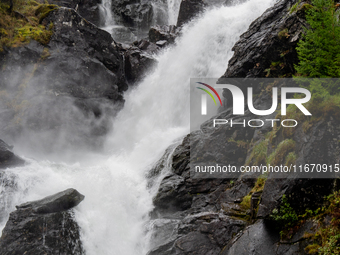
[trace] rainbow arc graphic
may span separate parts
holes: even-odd
[[[206,94],[202,94],[201,107],[201,114],[203,115],[207,115],[207,99]],[[222,102],[220,97],[216,90],[211,86],[207,84],[201,82],[197,82],[197,83],[207,87],[209,89],[216,95],[222,107]],[[198,87],[196,88],[202,90],[205,92],[212,98],[216,106],[217,106],[217,103],[213,94],[208,90],[204,88]]]

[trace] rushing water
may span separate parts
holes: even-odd
[[[103,27],[109,27],[115,25],[114,18],[113,20],[112,7],[112,0],[102,0],[102,3],[98,5],[99,7],[99,9],[101,20]]]
[[[112,0],[102,0],[102,3],[98,5],[99,7],[101,23],[102,28],[111,34],[116,41],[124,43],[130,43],[136,40],[146,37],[148,33],[148,29],[144,28],[136,27],[126,27],[115,20],[114,15],[112,12]],[[176,25],[180,6],[181,0],[153,0],[150,1],[152,8],[152,21],[150,25]]]
[[[148,236],[145,232],[148,221],[148,214],[152,209],[152,199],[156,189],[149,190],[147,186],[146,174],[161,156],[167,147],[177,139],[189,132],[189,78],[194,77],[219,77],[224,73],[229,59],[232,55],[231,49],[241,34],[248,28],[249,24],[273,4],[276,0],[251,0],[243,4],[232,7],[223,7],[207,11],[202,17],[185,26],[181,37],[172,48],[166,50],[158,56],[158,66],[134,89],[127,93],[125,107],[116,118],[112,134],[107,137],[106,149],[112,153],[109,158],[104,156],[92,157],[92,162],[85,161],[70,165],[59,162],[37,161],[29,158],[29,165],[4,171],[4,181],[0,187],[0,201],[2,209],[0,213],[1,228],[8,218],[8,213],[15,210],[15,205],[30,200],[38,199],[71,187],[85,195],[85,200],[75,208],[76,219],[81,228],[81,237],[88,255],[135,255],[146,254],[148,247]]]
[[[177,0],[167,0],[168,18],[168,25],[175,25],[177,24],[177,20],[180,7],[180,5],[181,1]]]

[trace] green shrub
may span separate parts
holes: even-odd
[[[290,227],[292,227],[296,224],[298,220],[298,216],[294,209],[292,208],[287,199],[285,195],[282,196],[281,204],[279,209],[274,209],[270,217],[278,223],[281,227],[286,227],[284,228]]]
[[[289,13],[291,14],[297,11],[298,8],[297,8],[301,2],[301,0],[300,0],[290,8]]]
[[[299,59],[299,63],[296,67],[297,71],[301,76],[322,78],[335,77],[340,77],[340,26],[338,14],[336,12],[336,7],[333,0],[312,0],[313,8],[308,8],[306,11],[306,18],[310,28],[305,30],[305,33],[302,40],[298,44],[297,51]],[[327,88],[323,88],[325,90],[330,94],[336,94],[340,91],[338,86],[331,86]],[[322,88],[322,84],[310,84],[310,89],[314,92],[320,93],[320,86]]]
[[[337,191],[332,194],[328,196],[323,207],[316,211],[314,219],[319,221],[319,228],[314,235],[309,235],[308,238],[315,242],[304,249],[310,254],[318,253],[320,255],[331,255],[340,254],[340,192]],[[324,220],[326,216],[331,218],[330,222],[325,224],[325,220]]]

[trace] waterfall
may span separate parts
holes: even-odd
[[[85,161],[71,165],[60,162],[38,161],[31,159],[25,159],[31,163],[25,166],[6,170],[3,174],[3,182],[0,186],[0,228],[5,225],[9,213],[15,209],[15,205],[47,196],[71,187],[85,195],[85,200],[75,208],[75,217],[81,229],[81,238],[88,255],[141,255],[147,253],[148,247],[146,228],[148,221],[148,213],[153,209],[152,200],[155,191],[148,190],[146,175],[170,144],[189,132],[189,78],[206,77],[219,77],[224,73],[232,53],[231,49],[242,33],[246,31],[252,21],[262,14],[276,0],[251,0],[238,6],[211,9],[199,18],[185,25],[181,36],[173,47],[167,49],[158,56],[158,66],[135,88],[125,94],[126,102],[124,108],[116,118],[112,133],[107,136],[106,148],[111,154],[109,158],[104,155],[93,156],[91,162]]]
[[[181,0],[167,0],[168,14],[168,24],[171,25],[175,25],[177,24],[177,20],[179,12]]]
[[[102,24],[103,24],[103,27],[105,30],[110,27],[114,25],[114,22],[112,12],[112,0],[102,0],[102,3],[98,5]]]

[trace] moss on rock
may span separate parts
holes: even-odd
[[[1,3],[0,8],[0,51],[3,51],[3,47],[17,47],[29,43],[31,39],[35,40],[44,45],[48,44],[53,33],[53,24],[51,23],[46,26],[42,25],[41,22],[50,12],[57,9],[58,5],[46,4],[48,3],[41,4],[31,0],[18,0],[14,2],[13,11],[9,11],[9,7]]]

